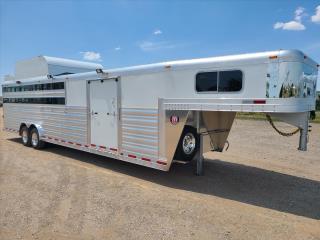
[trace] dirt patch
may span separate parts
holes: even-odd
[[[227,152],[206,154],[205,176],[197,177],[193,175],[194,164],[174,164],[170,172],[163,172],[54,145],[40,151],[24,147],[15,134],[0,131],[0,239],[195,239],[320,239],[320,125],[313,124],[308,152],[297,152],[298,136],[287,138],[277,135],[265,121],[236,120],[229,139],[230,147]],[[276,123],[288,129],[287,125]]]

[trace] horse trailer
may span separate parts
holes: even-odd
[[[165,171],[169,170],[173,160],[187,161],[198,159],[200,172],[202,161],[202,154],[209,151],[222,151],[226,147],[228,135],[237,112],[246,112],[265,113],[269,118],[275,117],[296,127],[300,133],[299,150],[307,150],[309,112],[315,110],[316,86],[319,65],[299,50],[281,50],[268,52],[176,61],[115,69],[105,69],[99,64],[89,63],[64,59],[41,56],[17,63],[15,76],[7,76],[3,84],[4,129],[19,133],[25,146],[32,146],[37,149],[42,147],[47,142],[129,162]]]

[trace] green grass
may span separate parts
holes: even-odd
[[[266,120],[266,117],[264,113],[250,113],[238,112],[236,116],[236,118],[240,119],[255,120]],[[315,119],[310,121],[310,122],[315,123],[320,123],[320,111],[317,111],[316,113],[316,117]],[[277,119],[273,119],[276,121],[277,121]]]

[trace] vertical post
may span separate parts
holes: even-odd
[[[197,157],[196,161],[197,159],[196,174],[198,176],[202,176],[204,174],[203,167],[204,162],[203,153],[203,135],[201,134],[200,133],[199,142],[200,140],[199,145],[199,151],[197,153]]]
[[[308,121],[309,116],[308,113],[304,113],[305,117],[303,124],[303,126],[300,130],[300,133],[299,146],[298,150],[303,151],[307,151],[308,134],[309,119]]]

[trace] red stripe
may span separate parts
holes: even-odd
[[[128,157],[132,158],[136,158],[136,156],[134,155],[129,154]]]
[[[158,160],[157,163],[163,165],[167,165],[167,163],[163,161]]]
[[[148,161],[149,161],[150,163],[151,159],[142,157],[141,160]]]
[[[117,149],[115,148],[110,148],[111,151],[117,151]]]
[[[265,104],[266,102],[266,100],[254,100],[253,103],[256,104]]]

